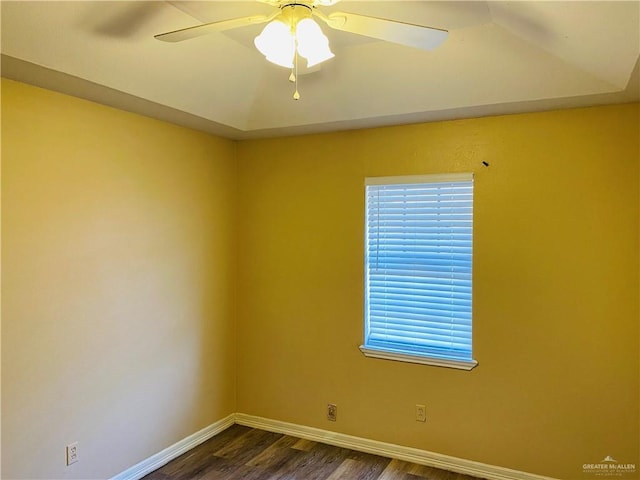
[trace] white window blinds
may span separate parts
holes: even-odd
[[[453,174],[412,177],[388,177],[368,178],[366,182],[365,315],[365,341],[362,349],[365,353],[373,351],[391,354],[387,358],[415,361],[421,356],[463,364],[476,363],[472,358],[472,243],[473,221],[473,174]]]

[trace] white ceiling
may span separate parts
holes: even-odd
[[[252,44],[263,26],[252,26],[175,43],[158,42],[152,35],[206,22],[270,12],[275,8],[251,0],[166,2],[128,1],[1,1],[2,75],[231,138],[253,138],[538,110],[639,100],[640,1],[512,1],[485,2],[481,1],[343,1],[323,12],[347,11],[449,30],[448,39],[436,50],[424,51],[329,29],[322,23],[336,57],[299,77],[300,101],[294,101],[288,70],[268,63]]]

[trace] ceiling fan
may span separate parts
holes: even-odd
[[[327,24],[330,28],[425,50],[431,50],[442,44],[448,35],[446,30],[345,12],[334,12],[327,15],[317,9],[334,5],[341,0],[256,0],[277,8],[272,14],[243,17],[203,24],[155,35],[156,39],[169,42],[178,42],[214,32],[220,32],[251,25],[261,24],[269,22],[262,32],[254,41],[256,47],[270,62],[292,69],[289,80],[296,83],[294,99],[300,98],[297,88],[297,61],[299,55],[307,60],[307,66],[312,67],[335,56],[330,49],[328,40],[317,23],[313,20],[313,16]]]

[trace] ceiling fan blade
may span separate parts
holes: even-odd
[[[158,34],[153,37],[156,39],[169,42],[177,42],[193,38],[215,32],[219,32],[250,25],[265,23],[271,20],[281,12],[279,10],[270,15],[264,15],[244,17],[214,22],[185,28],[169,32]]]
[[[337,12],[325,15],[320,12],[314,11],[313,13],[328,24],[331,28],[374,38],[425,50],[431,50],[441,45],[447,37],[448,32],[444,30],[385,19],[349,13]]]
[[[337,4],[340,0],[312,0],[304,3],[310,3],[313,7],[324,6],[331,6]],[[268,4],[278,8],[282,8],[283,4],[290,3],[296,3],[291,1],[279,0],[256,0],[259,2]]]
[[[261,3],[265,3],[275,7],[280,7],[280,0],[256,0]]]

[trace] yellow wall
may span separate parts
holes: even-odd
[[[583,463],[597,463],[609,454],[620,462],[640,464],[638,435],[639,413],[639,233],[639,106],[627,105],[468,120],[239,143],[239,303],[238,411],[441,453],[524,471],[566,479],[593,478],[593,474],[582,474]],[[474,311],[474,354],[480,365],[470,372],[366,358],[357,350],[362,338],[363,298],[363,183],[366,176],[459,172],[475,172]],[[414,404],[427,405],[427,424],[414,422]],[[324,420],[327,402],[338,404],[338,423]]]
[[[4,79],[2,85],[2,478],[108,478],[234,411],[342,432],[563,479],[594,478],[581,473],[583,463],[597,463],[607,455],[639,466],[639,330],[640,106],[636,104],[235,143]],[[472,170],[476,174],[474,291],[475,357],[481,364],[470,372],[365,358],[358,349],[363,333],[363,177]],[[64,467],[64,444],[80,440],[80,463]],[[414,404],[427,404],[427,424],[414,422]],[[324,420],[327,402],[338,403],[338,423]]]
[[[235,202],[237,174],[233,142],[4,79],[2,83],[2,298],[2,479],[108,478],[235,411]],[[80,462],[68,468],[64,465],[64,445],[79,440]]]

